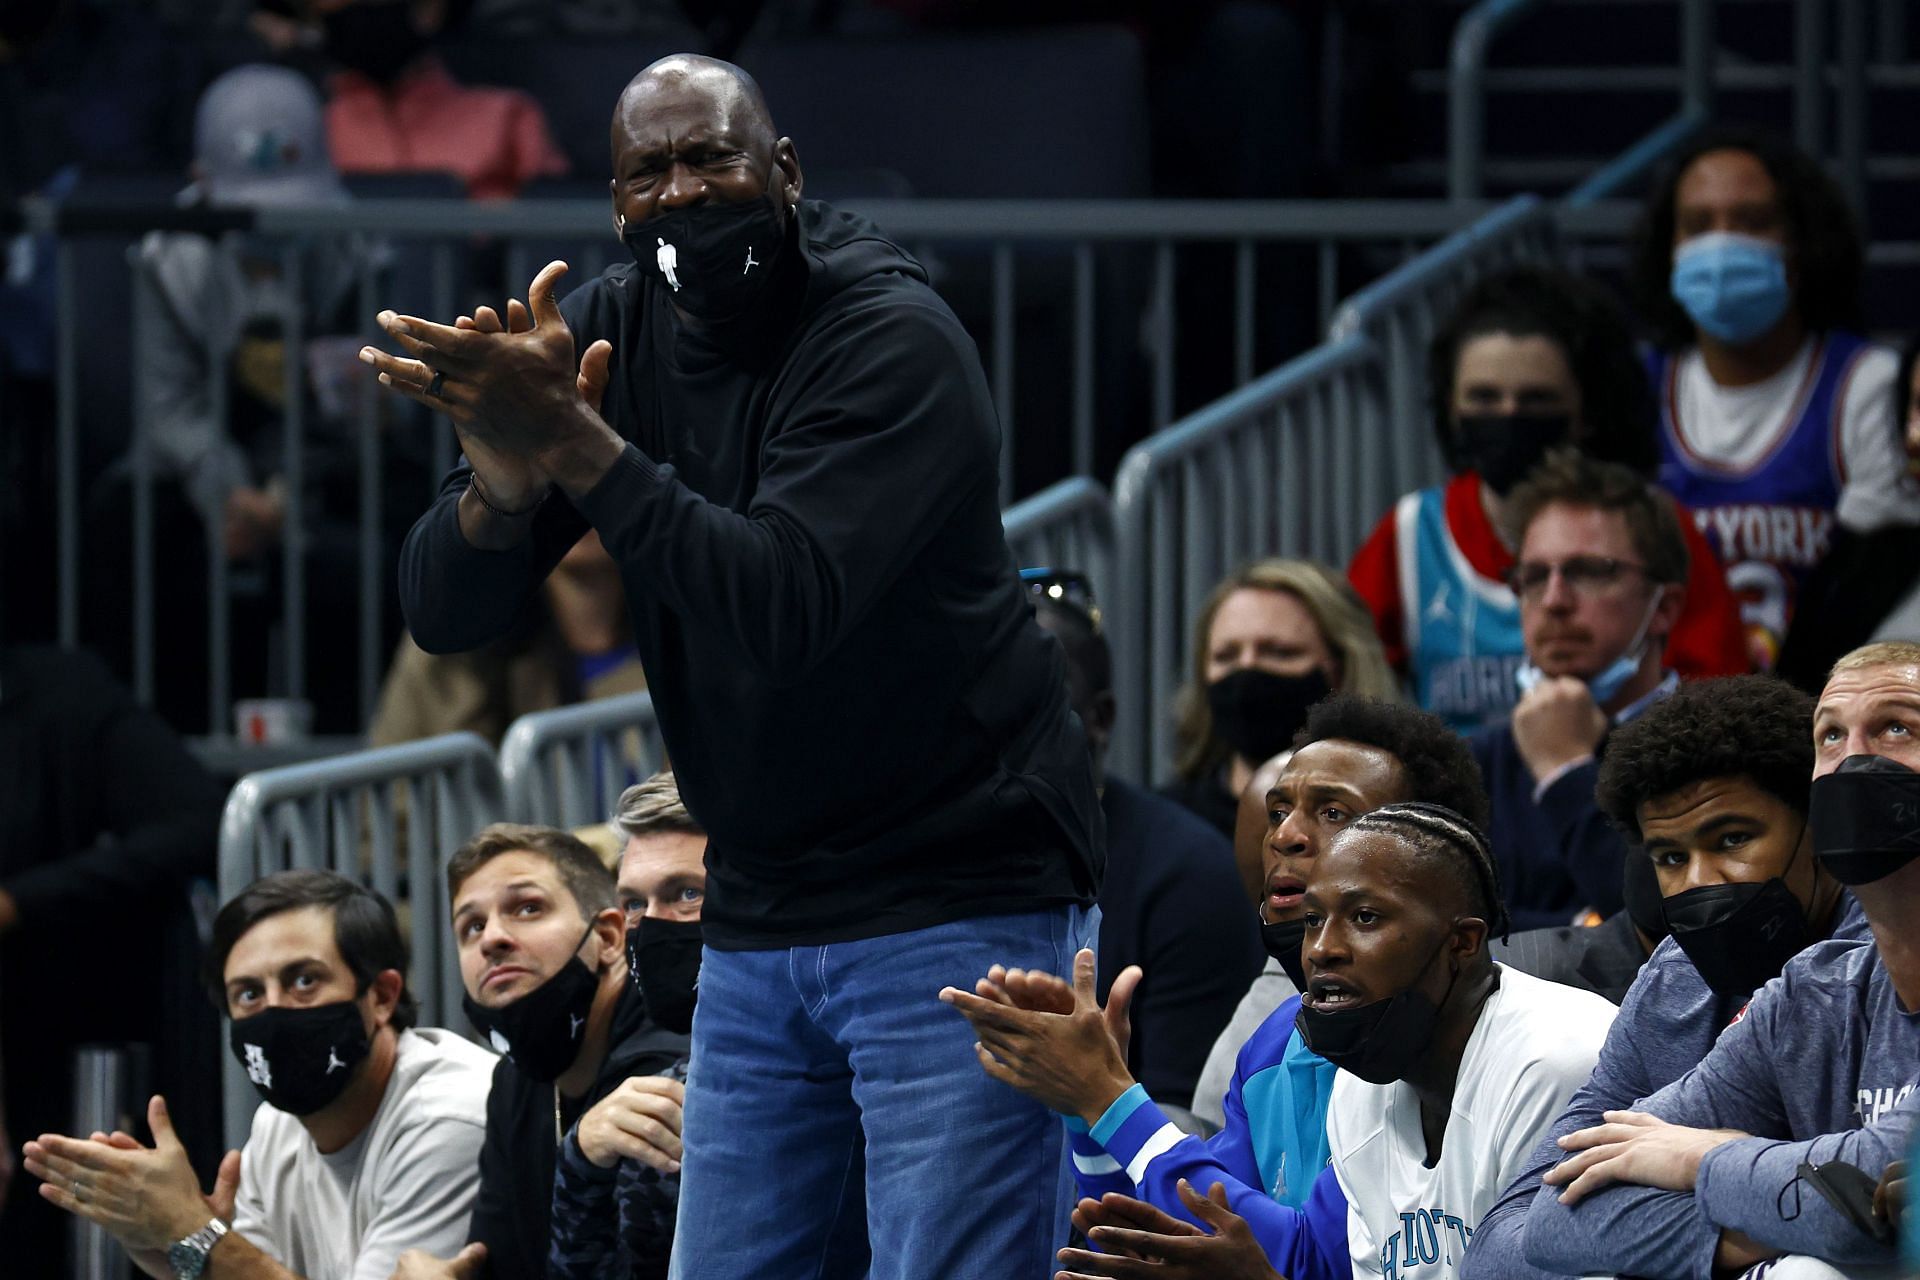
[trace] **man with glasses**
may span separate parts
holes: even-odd
[[[1627,468],[1565,451],[1551,455],[1509,499],[1510,534],[1520,553],[1508,579],[1519,602],[1528,661],[1519,672],[1521,695],[1507,724],[1485,731],[1471,742],[1491,798],[1491,841],[1516,928],[1564,925],[1589,911],[1610,917],[1623,908],[1624,841],[1595,805],[1597,762],[1606,734],[1676,688],[1678,677],[1662,667],[1665,642],[1684,606],[1688,554],[1672,503]]]

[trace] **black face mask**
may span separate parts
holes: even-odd
[[[1662,909],[1672,936],[1715,994],[1744,999],[1773,978],[1808,942],[1805,910],[1781,877],[1774,877],[1763,882],[1705,885],[1665,898]]]
[[[639,269],[666,288],[675,306],[703,323],[722,324],[742,318],[763,300],[785,246],[785,230],[770,196],[739,202],[710,202],[671,211],[623,229],[623,239]]]
[[[1261,922],[1262,943],[1267,953],[1279,963],[1297,990],[1304,992],[1306,988],[1302,950],[1305,932],[1304,918],[1276,923]]]
[[[1639,847],[1628,850],[1623,873],[1623,893],[1625,908],[1633,925],[1656,945],[1667,936],[1669,931],[1656,872],[1651,859]]]
[[[1373,1084],[1387,1084],[1404,1078],[1430,1045],[1440,1014],[1458,976],[1457,970],[1451,977],[1439,1005],[1413,988],[1356,1008],[1333,1011],[1314,1010],[1303,1000],[1295,1020],[1306,1048],[1337,1067]]]
[[[1848,886],[1868,884],[1887,877],[1920,856],[1920,774],[1886,757],[1867,755],[1846,756],[1835,772],[1812,781],[1810,819],[1815,857],[1835,879]]]
[[[630,977],[640,991],[651,1020],[666,1030],[686,1034],[691,1030],[696,1001],[703,946],[701,922],[645,917],[625,934]]]
[[[413,28],[408,3],[353,4],[326,14],[322,17],[324,49],[331,59],[347,70],[358,72],[381,84],[389,84],[427,45],[427,39]]]
[[[1239,756],[1259,764],[1286,749],[1305,721],[1309,709],[1332,691],[1325,674],[1317,668],[1302,675],[1285,676],[1254,668],[1243,668],[1208,685],[1207,699],[1216,735]]]
[[[578,946],[566,965],[539,986],[497,1010],[483,1007],[470,996],[463,998],[463,1008],[474,1026],[487,1035],[493,1047],[533,1080],[544,1083],[557,1079],[577,1058],[600,977],[577,956]]]
[[[1505,498],[1541,462],[1550,450],[1567,442],[1572,433],[1572,419],[1568,414],[1518,414],[1510,415],[1462,415],[1455,423],[1458,459],[1478,473],[1481,479],[1498,495]]]
[[[229,1046],[263,1100],[280,1111],[304,1117],[323,1109],[337,1099],[351,1080],[355,1066],[367,1056],[371,1046],[357,1000],[345,1000],[323,1005],[270,1008],[230,1023]]]

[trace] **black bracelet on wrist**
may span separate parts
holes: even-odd
[[[513,520],[526,518],[534,514],[545,501],[544,493],[529,506],[519,511],[506,510],[491,501],[478,480],[477,473],[470,472],[469,481],[470,489],[485,508],[494,515],[503,519]]]

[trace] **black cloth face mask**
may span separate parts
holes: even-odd
[[[551,1082],[567,1070],[578,1054],[600,977],[578,957],[578,945],[566,964],[543,983],[499,1009],[487,1009],[469,996],[463,998],[463,1008],[474,1026],[487,1035],[493,1047],[530,1078],[541,1083]],[[580,942],[593,932],[591,924]]]
[[[666,289],[676,307],[703,323],[722,324],[742,318],[764,299],[785,246],[786,232],[770,196],[738,202],[713,201],[674,210],[623,228],[622,237],[639,269]]]
[[[1302,950],[1306,927],[1303,917],[1277,923],[1261,922],[1261,935],[1263,946],[1269,955],[1279,963],[1298,991],[1304,992],[1306,988]]]
[[[1302,675],[1286,676],[1255,668],[1242,668],[1210,684],[1205,692],[1216,735],[1241,758],[1262,763],[1286,749],[1303,724],[1310,708],[1332,692],[1325,674],[1317,668]]]
[[[1805,909],[1779,876],[1761,882],[1704,885],[1664,899],[1663,912],[1672,936],[1715,994],[1738,998],[1748,996],[1780,973],[1786,963],[1809,943]]]
[[[1449,997],[1459,974],[1456,969],[1439,1004],[1412,988],[1356,1008],[1330,1011],[1313,1009],[1303,1000],[1296,1017],[1296,1026],[1307,1049],[1334,1065],[1372,1084],[1387,1084],[1404,1078],[1431,1044],[1439,1019],[1440,1009]]]
[[[699,921],[680,921],[644,916],[637,925],[626,932],[626,946],[630,977],[642,995],[649,1017],[663,1029],[683,1034],[690,1033],[695,1009],[703,947],[702,927]]]
[[[1813,833],[1813,850],[1821,865],[1840,883],[1851,886],[1868,884],[1892,875],[1920,855],[1920,774],[1884,756],[1852,755],[1842,760],[1835,772],[1812,781],[1810,821]]]
[[[370,1044],[358,1000],[350,999],[321,1005],[269,1008],[248,1017],[232,1019],[229,1032],[230,1049],[265,1102],[279,1110],[304,1118],[333,1103],[349,1084],[357,1064],[369,1054]]]
[[[427,39],[413,28],[409,3],[351,4],[322,16],[323,46],[327,54],[343,68],[360,73],[380,84],[391,84],[411,61],[427,47]]]
[[[1542,414],[1484,415],[1462,415],[1455,421],[1456,449],[1459,459],[1474,470],[1497,495],[1505,498],[1544,458],[1550,450],[1568,442],[1572,433],[1572,420],[1569,414]]]

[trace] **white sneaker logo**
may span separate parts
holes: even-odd
[[[249,1079],[255,1084],[263,1088],[272,1088],[270,1067],[262,1048],[254,1044],[246,1044],[245,1049],[245,1066]]]
[[[753,266],[760,265],[754,258],[751,246],[749,247],[742,273],[743,277]]]
[[[663,238],[656,237],[659,247],[656,254],[657,265],[662,274],[674,291],[680,291],[681,285],[677,278],[677,251],[675,247],[665,242]]]

